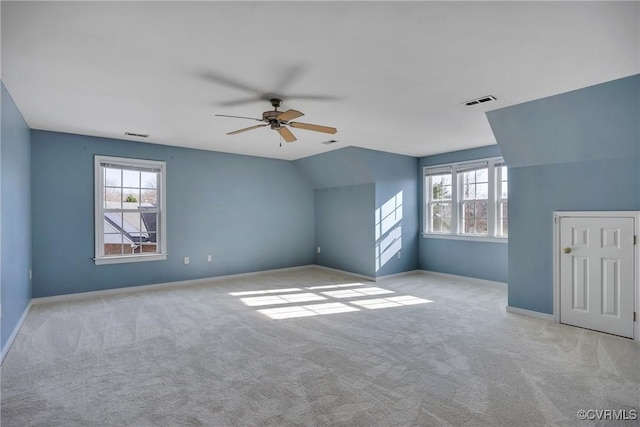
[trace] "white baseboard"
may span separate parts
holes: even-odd
[[[320,269],[348,275],[353,276],[357,278],[364,279],[370,281],[376,281],[376,278],[369,276],[359,274],[347,271],[329,267],[328,267],[315,264],[312,266]]]
[[[32,298],[33,305],[40,304],[58,302],[66,302],[82,300],[99,297],[106,297],[150,290],[166,289],[205,284],[230,279],[248,277],[268,273],[273,273],[296,270],[305,269],[312,267],[312,265],[306,265],[302,266],[290,267],[285,268],[244,273],[195,279],[180,281],[152,284],[126,287],[69,294],[44,297]]]
[[[482,284],[489,284],[506,286],[509,284],[502,282],[494,281],[476,278],[445,273],[431,271],[429,270],[416,270],[416,272],[427,275],[435,277],[447,278],[451,279],[462,280],[473,283]]]
[[[30,301],[32,305],[60,302],[67,302],[76,301],[99,297],[106,297],[150,290],[166,289],[205,284],[223,280],[255,276],[260,274],[281,272],[298,270],[312,268],[316,268],[355,277],[359,279],[364,279],[368,281],[374,281],[416,274],[423,272],[422,270],[414,270],[400,273],[377,277],[377,278],[347,271],[315,264],[307,265],[244,273],[179,281],[126,287],[69,294],[34,298]]]
[[[529,310],[510,306],[506,306],[506,312],[521,315],[540,319],[554,322],[555,320],[554,316],[550,314],[538,312]]]
[[[359,274],[344,270],[323,266],[316,264],[312,266],[325,270],[344,274],[371,281],[376,281],[395,278],[399,277],[412,275],[417,274],[424,272],[423,270],[413,270],[397,273],[381,276],[373,277]]]
[[[32,301],[30,301],[17,323],[15,327],[1,351],[0,360],[0,364],[3,362],[5,357],[13,343],[27,316],[32,307]]]
[[[419,274],[423,272],[423,270],[411,270],[409,271],[408,271],[397,273],[381,276],[377,276],[375,280],[378,281],[382,280],[395,278],[412,275]]]

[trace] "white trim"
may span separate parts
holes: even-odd
[[[139,262],[155,261],[166,260],[168,255],[169,254],[145,254],[121,256],[107,256],[99,258],[92,258],[96,265]]]
[[[487,230],[489,236],[497,236],[497,224],[498,220],[497,209],[497,188],[498,184],[497,181],[499,174],[496,173],[495,161],[492,161],[491,167],[487,166],[487,182],[488,186],[487,209]]]
[[[348,275],[353,276],[357,278],[365,279],[371,281],[376,281],[376,278],[374,277],[363,275],[347,271],[329,267],[314,264],[311,266],[321,269],[329,271],[331,271]]]
[[[488,284],[504,286],[508,286],[508,284],[504,282],[493,281],[489,280],[470,277],[452,274],[438,272],[427,270],[415,270],[418,272],[425,275],[443,278],[450,279],[462,280],[477,284]]]
[[[94,162],[94,256],[93,260],[96,265],[150,261],[166,260],[167,256],[166,199],[167,166],[165,161],[94,155]],[[159,201],[158,211],[159,223],[156,231],[159,247],[159,253],[149,254],[135,254],[124,256],[103,256],[103,229],[104,225],[102,192],[104,185],[101,163],[110,163],[120,165],[124,167],[144,168],[146,166],[151,166],[160,170],[160,176],[157,188]]]
[[[500,175],[494,170],[498,167],[507,166],[502,156],[486,158],[428,166],[423,166],[422,175],[423,196],[422,205],[423,209],[422,228],[422,235],[426,238],[436,238],[485,242],[506,243],[507,237],[496,234],[502,228],[498,226],[499,215],[496,203],[500,200],[498,196],[498,179]],[[462,182],[459,178],[460,174],[465,172],[466,168],[487,168],[488,193],[487,198],[487,235],[476,235],[463,233],[463,209]],[[434,233],[430,231],[431,189],[429,177],[436,173],[451,173],[451,216],[451,233]],[[481,200],[485,199],[470,199],[466,201]],[[439,200],[432,203],[439,203]]]
[[[110,289],[68,294],[34,298],[31,301],[35,305],[58,302],[67,302],[83,300],[93,298],[113,296],[150,290],[166,289],[207,284],[229,279],[233,279],[254,276],[261,274],[298,270],[313,267],[313,265],[298,266],[268,270],[202,278],[171,282],[132,286]]]
[[[375,280],[377,280],[376,281],[389,279],[412,275],[419,274],[423,271],[421,270],[415,269],[417,270],[413,270],[397,273],[381,276],[377,276]]]
[[[615,218],[632,218],[634,221],[634,235],[640,240],[640,211],[555,211],[553,215],[553,277],[553,296],[554,300],[553,305],[554,309],[553,318],[556,323],[560,323],[560,219],[567,217]],[[634,336],[633,340],[640,342],[640,241],[638,241],[634,247],[634,282],[635,286],[634,291],[634,311],[636,314],[636,319],[634,327]]]
[[[548,321],[554,322],[554,315],[525,309],[510,306],[506,306],[506,312],[519,315],[540,319]]]
[[[471,160],[455,162],[443,163],[435,165],[427,165],[423,166],[423,171],[426,170],[442,168],[443,169],[450,166],[455,170],[454,166],[455,167],[466,167],[483,163],[484,162],[491,163],[504,162],[503,156],[493,156],[495,157],[490,157]]]
[[[560,265],[557,261],[559,260],[560,252],[559,248],[560,246],[560,231],[559,220],[561,217],[558,212],[554,212],[553,217],[553,246],[552,250],[553,260],[553,315],[555,323],[560,323]]]
[[[502,204],[506,203],[508,209],[508,168],[504,162],[501,166],[499,163],[494,163],[494,172],[497,171],[496,182],[495,181],[496,187],[495,203],[494,205],[496,209],[495,220],[495,235],[508,238],[508,236],[504,236],[502,226]],[[502,167],[507,167],[507,175],[506,179],[507,183],[507,197],[503,198],[502,195],[502,184],[503,180]],[[508,220],[509,216],[507,211],[507,229],[508,227]]]
[[[508,244],[508,238],[495,236],[495,237],[490,236],[472,235],[468,234],[464,235],[458,234],[431,233],[421,232],[423,238],[443,239],[448,240],[459,240],[480,242],[491,243],[497,243]]]
[[[27,316],[31,309],[33,305],[33,299],[28,304],[13,330],[1,352],[0,359],[0,364],[2,364],[16,337],[19,331],[23,325],[25,321]]]

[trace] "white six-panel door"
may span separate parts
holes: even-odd
[[[634,336],[634,218],[573,217],[560,217],[560,322],[631,338]]]

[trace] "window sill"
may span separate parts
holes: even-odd
[[[422,232],[422,237],[425,238],[441,239],[452,240],[458,240],[480,242],[493,243],[497,243],[508,244],[508,237],[477,236],[469,235],[449,234],[427,233]]]
[[[106,257],[94,258],[93,259],[96,265],[127,263],[139,262],[156,261],[166,260],[168,254],[153,254],[151,255],[138,255],[134,256],[130,255],[124,256],[110,256]]]

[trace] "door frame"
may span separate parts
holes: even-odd
[[[555,323],[560,323],[560,258],[561,254],[560,241],[560,219],[567,217],[582,217],[605,218],[609,217],[622,218],[632,218],[634,221],[634,233],[636,236],[636,243],[634,246],[634,269],[633,273],[634,279],[634,310],[636,314],[636,320],[634,326],[634,336],[633,340],[640,342],[640,252],[639,248],[640,244],[640,211],[554,211],[553,216],[553,228],[554,232],[553,245],[553,281],[554,291],[553,295],[554,319]]]

